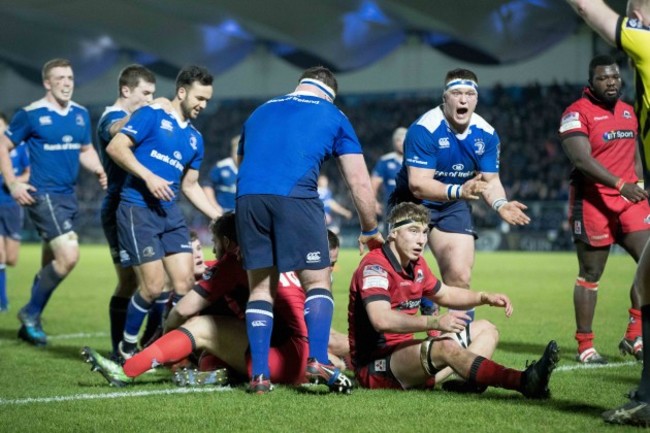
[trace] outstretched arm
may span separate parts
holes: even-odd
[[[198,180],[199,178],[199,174],[198,170],[192,169],[188,169],[183,178],[181,186],[183,193],[194,206],[205,215],[212,220],[213,220],[220,216],[221,212],[211,205],[209,200],[204,191],[199,184]]]
[[[615,46],[616,42],[616,25],[620,15],[615,12],[601,0],[567,0],[573,9],[584,19],[586,23],[606,41],[611,45]]]
[[[483,193],[483,197],[486,203],[492,207],[499,215],[503,220],[512,225],[525,225],[530,223],[530,218],[523,212],[528,208],[524,204],[517,201],[507,201],[505,190],[500,180],[498,173],[483,173],[483,177],[487,182],[487,187]]]

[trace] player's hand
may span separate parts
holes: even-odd
[[[513,307],[511,302],[507,295],[498,293],[490,294],[492,293],[481,292],[481,302],[483,305],[487,305],[495,307],[500,307],[505,309],[505,313],[506,317],[510,317],[513,312]]]
[[[107,189],[107,176],[104,170],[102,168],[101,170],[97,170],[95,173],[98,179],[98,181],[102,189],[105,190]]]
[[[24,206],[28,206],[34,204],[35,200],[30,193],[32,191],[36,191],[36,188],[30,184],[18,181],[15,181],[8,185],[8,187],[12,196],[20,205]]]
[[[648,198],[648,193],[638,185],[634,183],[624,183],[620,190],[620,193],[623,198],[633,203],[636,203],[644,200]]]
[[[477,200],[482,192],[486,190],[488,186],[487,182],[483,180],[481,172],[478,175],[464,183],[462,186],[462,193],[461,198],[467,200]]]
[[[438,329],[443,332],[451,332],[455,333],[462,332],[466,328],[467,324],[473,319],[463,311],[452,311],[440,316],[438,320]]]
[[[380,247],[384,244],[384,240],[382,234],[378,232],[370,236],[366,236],[361,234],[358,239],[360,255],[363,255],[364,251],[366,245],[369,251],[373,250]]]
[[[510,201],[505,204],[499,208],[498,213],[503,220],[509,224],[514,225],[526,225],[530,223],[531,219],[523,212],[528,209],[526,205],[517,201]]]
[[[173,107],[170,100],[168,98],[160,97],[151,101],[150,105],[153,104],[159,105],[167,114],[169,114],[173,111]]]
[[[174,199],[175,195],[170,186],[173,182],[164,179],[152,173],[150,176],[144,179],[147,187],[154,197],[160,200],[167,201],[171,201]]]

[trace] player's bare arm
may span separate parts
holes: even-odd
[[[587,23],[594,30],[607,42],[611,45],[615,46],[616,26],[619,15],[615,12],[601,0],[566,0],[572,7]]]
[[[433,300],[440,305],[456,309],[467,309],[483,305],[504,308],[506,316],[510,317],[513,311],[513,307],[511,302],[507,295],[498,293],[476,292],[452,286],[442,283],[440,290],[433,296]]]
[[[213,206],[211,204],[203,189],[199,184],[199,174],[198,170],[188,169],[183,178],[181,184],[181,188],[183,193],[194,206],[201,212],[212,220],[213,220],[221,216],[221,212]]]
[[[12,196],[20,205],[27,206],[33,204],[34,200],[29,191],[36,191],[36,188],[22,180],[15,177],[14,169],[9,152],[15,147],[12,141],[4,134],[0,134],[0,171],[4,176],[4,180],[10,191]]]
[[[164,323],[164,333],[166,333],[177,328],[187,321],[190,318],[197,314],[205,308],[209,306],[209,302],[195,291],[193,290],[188,293],[173,307]]]
[[[384,240],[381,234],[378,230],[378,226],[376,214],[376,200],[374,192],[371,185],[370,177],[362,154],[346,154],[337,158],[339,168],[350,190],[360,221],[362,233],[359,239],[359,243],[360,253],[363,253],[364,245],[371,247],[383,244]]]
[[[159,200],[172,201],[174,197],[174,194],[170,187],[172,183],[156,175],[140,163],[135,157],[131,149],[133,145],[132,140],[126,135],[122,133],[118,133],[109,143],[106,149],[107,154],[122,168],[132,174],[144,180],[149,191]]]
[[[415,197],[422,200],[441,201],[450,201],[449,195],[448,185],[439,181],[434,179],[435,169],[429,169],[407,166],[409,182],[409,188]],[[483,179],[481,173],[475,177],[465,182],[458,191],[458,199],[471,200],[475,200],[479,198],[480,194],[487,188],[487,184]]]
[[[587,137],[582,135],[574,135],[562,140],[562,145],[565,152],[574,166],[585,175],[596,182],[619,190],[622,196],[632,202],[638,202],[647,198],[647,192],[634,183],[630,183],[622,182],[621,178],[613,174],[591,155],[591,146]]]
[[[80,164],[88,171],[96,175],[99,183],[102,189],[106,190],[107,186],[107,177],[98,155],[92,144],[88,144],[81,147],[79,156]]]
[[[526,225],[530,223],[530,217],[523,212],[529,208],[522,203],[514,200],[510,201],[506,198],[505,190],[500,180],[498,173],[482,173],[483,177],[487,182],[488,186],[482,194],[485,202],[493,208],[506,223],[513,225]]]

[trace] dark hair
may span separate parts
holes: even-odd
[[[338,84],[336,79],[334,75],[328,68],[321,66],[315,66],[317,67],[312,67],[304,71],[300,77],[299,81],[305,78],[309,78],[318,80],[325,84],[334,90],[335,93],[338,93]]]
[[[131,64],[133,65],[126,66],[120,73],[118,80],[118,91],[121,96],[121,88],[125,86],[131,89],[133,89],[138,86],[141,80],[155,85],[156,81],[155,74],[147,68],[138,64]]]
[[[71,63],[69,60],[61,58],[56,58],[50,60],[45,63],[42,69],[42,79],[45,80],[48,78],[50,72],[53,68],[60,67],[72,67]]]
[[[613,65],[617,64],[616,59],[610,55],[604,54],[602,55],[598,55],[592,58],[589,64],[589,77],[588,81],[591,83],[595,74],[595,69],[599,66],[606,66]]]
[[[8,118],[6,114],[2,112],[0,112],[0,120],[2,120],[8,125],[9,123]]]
[[[232,241],[237,242],[236,228],[235,216],[234,212],[227,212],[212,222],[210,227],[212,235],[215,239],[226,238]]]
[[[474,81],[478,85],[478,79],[476,74],[470,70],[461,68],[459,68],[448,71],[445,78],[445,85],[451,81],[457,79],[465,79]]]
[[[188,88],[195,82],[205,86],[212,85],[213,81],[213,76],[206,68],[195,65],[191,65],[183,68],[179,73],[176,79],[176,91],[182,87]]]
[[[193,242],[200,239],[199,238],[198,233],[194,230],[190,230],[190,241]]]
[[[328,236],[328,240],[329,250],[333,250],[340,247],[340,241],[338,236],[332,231],[328,229],[327,232]]]

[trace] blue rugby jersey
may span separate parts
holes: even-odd
[[[418,119],[409,127],[404,144],[404,164],[397,177],[395,194],[400,197],[400,201],[412,201],[425,204],[437,204],[441,202],[421,201],[415,199],[410,192],[408,185],[408,177],[407,166],[435,170],[434,179],[446,184],[456,184],[461,185],[479,173],[499,173],[499,157],[500,139],[493,127],[477,114],[473,112],[468,128],[461,134],[457,134],[451,129],[444,116],[441,105],[427,112]]]
[[[60,110],[45,99],[41,99],[19,110],[14,116],[5,134],[17,146],[24,142],[28,150],[31,167],[30,183],[38,190],[34,194],[52,193],[67,194],[73,194],[79,171],[79,156],[81,147],[91,145],[91,125],[88,111],[83,107],[71,101],[65,110]]]
[[[252,194],[265,194],[298,198],[318,198],[317,181],[322,163],[330,157],[338,157],[345,154],[362,154],[361,146],[349,120],[334,104],[306,92],[299,92],[286,95],[269,100],[254,111],[244,124],[238,154],[243,156],[243,161],[239,169],[237,185],[237,197]]]
[[[107,190],[107,195],[118,195],[127,176],[127,172],[124,170],[111,159],[106,152],[106,148],[112,137],[110,133],[111,126],[116,122],[128,116],[128,112],[117,106],[107,106],[98,123],[97,130],[97,142],[101,161],[107,176],[108,185]]]
[[[134,112],[129,120],[120,131],[130,137],[134,143],[132,150],[137,160],[152,172],[160,177],[172,182],[170,186],[175,195],[175,200],[170,202],[158,200],[149,192],[144,181],[138,177],[128,174],[121,193],[121,201],[139,206],[155,206],[168,207],[178,199],[182,177],[187,168],[199,170],[204,155],[204,148],[202,136],[189,121],[182,122],[175,113],[167,113],[157,104],[142,107]]]
[[[391,152],[382,156],[373,169],[372,176],[381,178],[382,182],[384,202],[386,202],[394,190],[396,185],[396,178],[402,166],[403,160],[403,156],[395,152]]]
[[[226,211],[235,209],[235,205],[238,168],[231,156],[218,161],[212,169],[209,174],[211,185],[214,190],[217,203]]]
[[[24,173],[29,165],[29,157],[26,144],[21,144],[10,151],[9,155],[11,159],[15,175],[18,176]],[[11,195],[7,187],[4,183],[4,179],[1,173],[0,176],[0,204],[12,204],[16,202]]]

